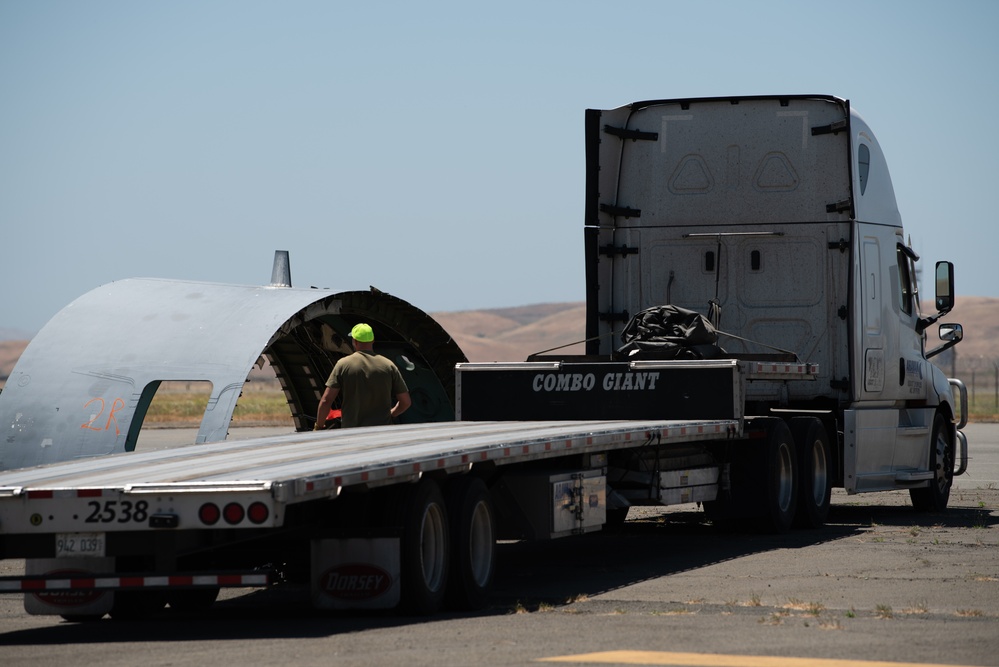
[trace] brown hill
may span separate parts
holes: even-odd
[[[454,339],[470,361],[523,361],[531,354],[557,348],[564,354],[581,354],[583,350],[581,342],[584,338],[585,324],[583,303],[562,304],[544,304],[515,308],[480,311],[446,312],[430,314]]]
[[[24,349],[27,346],[28,340],[6,340],[0,342],[0,383],[6,380]]]
[[[585,303],[564,303],[560,304],[541,304],[516,308],[475,311],[432,313],[433,317],[450,333],[471,361],[522,361],[530,354],[571,343],[579,343],[559,351],[572,354],[582,353],[582,341],[585,336]],[[956,347],[959,371],[993,369],[993,363],[999,364],[999,298],[967,296],[958,297],[955,308],[940,321],[962,323],[965,339]],[[932,327],[928,333],[927,347],[932,348],[939,344],[936,327]],[[924,303],[924,312],[930,311],[933,303]]]
[[[457,342],[470,361],[523,361],[531,354],[567,345],[559,351],[569,354],[582,353],[582,341],[584,337],[584,303],[560,303],[475,311],[441,312],[431,314]],[[965,339],[957,348],[957,365],[959,376],[970,375],[972,371],[991,371],[999,361],[999,298],[979,297],[959,297],[954,311],[942,320],[946,322],[959,322],[964,325]],[[7,378],[28,341],[0,341],[0,382]],[[935,328],[929,332],[928,346],[934,347],[938,341]]]
[[[955,307],[948,315],[941,319],[942,323],[962,323],[964,334],[964,340],[955,348],[957,359],[957,367],[960,375],[969,374],[973,370],[993,370],[999,362],[999,298],[968,296],[970,297],[957,297]],[[936,327],[932,327],[928,333],[928,347],[933,347],[940,343]],[[933,304],[928,303],[923,305],[928,311]]]

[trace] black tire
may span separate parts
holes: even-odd
[[[788,531],[792,526],[797,504],[797,467],[795,446],[790,430],[785,422],[778,418],[761,418],[753,421],[752,428],[763,426],[765,436],[756,451],[755,464],[756,473],[755,514],[756,523],[762,531],[772,533],[783,533]]]
[[[797,483],[797,507],[793,524],[797,528],[819,528],[827,521],[830,506],[831,490],[831,452],[827,431],[819,419],[812,417],[797,417],[791,419],[789,426],[795,444],[798,468]]]
[[[952,485],[955,458],[954,435],[953,430],[939,412],[934,416],[929,457],[929,469],[935,473],[928,487],[910,489],[910,496],[913,507],[918,511],[929,512],[939,512],[946,509]]]
[[[487,485],[479,478],[466,475],[455,480],[449,484],[446,495],[450,529],[451,547],[450,572],[446,597],[447,606],[454,609],[467,610],[481,609],[486,604],[495,569],[496,526],[494,510]]]
[[[406,496],[406,503],[403,512],[401,559],[402,608],[405,612],[422,615],[432,614],[440,609],[444,600],[449,572],[449,543],[447,510],[439,487],[432,479],[424,478]]]
[[[103,619],[104,614],[77,615],[71,614],[60,615],[65,621],[73,623],[91,623],[99,621]]]

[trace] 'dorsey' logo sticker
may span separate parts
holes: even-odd
[[[392,584],[392,577],[388,572],[374,565],[363,563],[351,563],[339,565],[328,570],[321,575],[319,581],[319,588],[330,596],[341,599],[352,600],[368,599],[377,597],[388,591]]]

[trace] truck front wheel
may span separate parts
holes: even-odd
[[[935,474],[928,487],[910,489],[910,496],[913,507],[918,511],[931,512],[943,511],[947,506],[953,479],[954,461],[954,442],[953,429],[948,427],[942,414],[938,412],[934,417],[930,452],[929,469]]]
[[[795,527],[810,528],[818,528],[824,524],[828,516],[830,506],[831,488],[829,472],[830,468],[830,447],[827,432],[821,421],[813,417],[795,417],[790,420],[790,428],[796,449],[798,468],[798,500],[794,523]]]

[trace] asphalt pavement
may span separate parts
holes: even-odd
[[[757,666],[910,664],[999,665],[999,425],[971,424],[968,429],[971,459],[968,474],[956,480],[948,511],[936,514],[915,513],[905,491],[851,496],[837,489],[827,527],[779,536],[720,532],[706,523],[696,506],[633,511],[623,529],[542,543],[501,543],[495,590],[487,609],[471,614],[444,613],[425,619],[376,614],[317,613],[310,608],[306,591],[292,587],[226,594],[210,611],[200,614],[169,613],[151,621],[78,623],[26,615],[17,596],[0,596],[0,664],[7,666],[72,664],[143,665],[247,664],[425,665],[624,664]],[[0,569],[15,572],[19,563],[6,561]],[[152,440],[140,440],[140,448],[162,446]],[[187,437],[177,432],[156,437]]]

